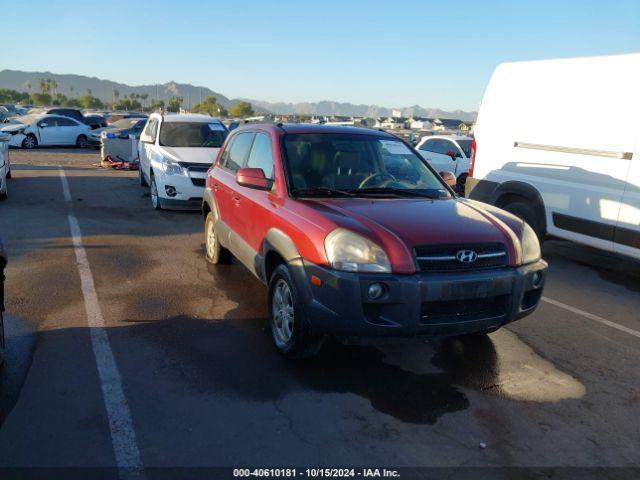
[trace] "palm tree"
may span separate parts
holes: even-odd
[[[57,92],[58,84],[56,80],[54,79],[51,80],[51,85],[53,90],[52,92],[52,96],[55,97]]]
[[[31,93],[32,85],[28,80],[25,85],[26,88],[29,93]]]
[[[113,102],[115,108],[115,105],[118,101],[120,94],[119,90],[117,89],[113,89],[113,93],[112,91],[113,97]]]
[[[86,89],[86,93],[88,96],[92,96],[92,89],[88,89],[90,88]]]
[[[143,110],[146,106],[146,100],[148,99],[149,95],[146,93],[142,94],[140,96],[141,100],[142,98],[143,104]]]
[[[75,95],[74,94],[75,89],[74,86],[71,85],[69,88],[71,96]]]
[[[48,78],[46,79],[47,93],[51,93],[52,89],[52,79]]]
[[[40,85],[39,83],[40,89],[42,94],[46,93],[47,89],[47,84],[45,80],[44,79],[40,79]]]

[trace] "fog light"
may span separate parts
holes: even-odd
[[[165,187],[166,194],[170,197],[172,197],[176,196],[177,192],[175,188],[175,187],[168,185]]]
[[[373,300],[376,300],[380,298],[384,295],[385,289],[383,285],[379,283],[374,283],[370,285],[369,286],[367,292],[369,298]]]
[[[539,287],[542,281],[542,273],[538,271],[539,272],[535,272],[533,276],[532,281],[534,287]]]

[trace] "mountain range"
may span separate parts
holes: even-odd
[[[227,109],[241,101],[249,101],[254,107],[255,113],[294,114],[308,114],[375,117],[391,116],[394,110],[400,111],[404,117],[414,116],[448,118],[454,118],[466,121],[474,121],[478,112],[468,112],[460,110],[446,111],[436,108],[426,108],[416,105],[408,107],[390,108],[374,105],[344,103],[331,101],[291,103],[279,102],[275,103],[246,98],[231,99],[206,87],[170,82],[162,84],[132,86],[117,82],[86,76],[70,74],[56,74],[49,72],[28,72],[8,69],[0,71],[0,87],[23,91],[39,91],[40,79],[51,79],[57,82],[57,91],[69,97],[82,95],[88,90],[103,101],[110,102],[114,101],[114,90],[118,91],[121,99],[133,93],[140,95],[145,93],[150,99],[166,100],[178,96],[183,98],[183,105],[187,107],[199,102],[207,96],[213,96]]]

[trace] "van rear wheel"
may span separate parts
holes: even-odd
[[[525,202],[512,202],[501,208],[515,215],[527,223],[535,232],[539,240],[542,240],[543,234],[541,226],[535,209],[532,204]]]

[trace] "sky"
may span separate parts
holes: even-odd
[[[208,87],[230,98],[244,97],[268,101],[307,102],[326,100],[396,107],[417,105],[450,110],[477,110],[488,80],[496,66],[502,62],[580,56],[640,52],[640,0],[558,0],[480,1],[324,0],[320,1],[250,0],[108,0],[29,0],[29,19],[2,22],[3,39],[0,51],[0,68],[93,76],[133,85],[164,83],[170,81]],[[0,8],[6,13],[17,8],[14,0],[0,0]]]

